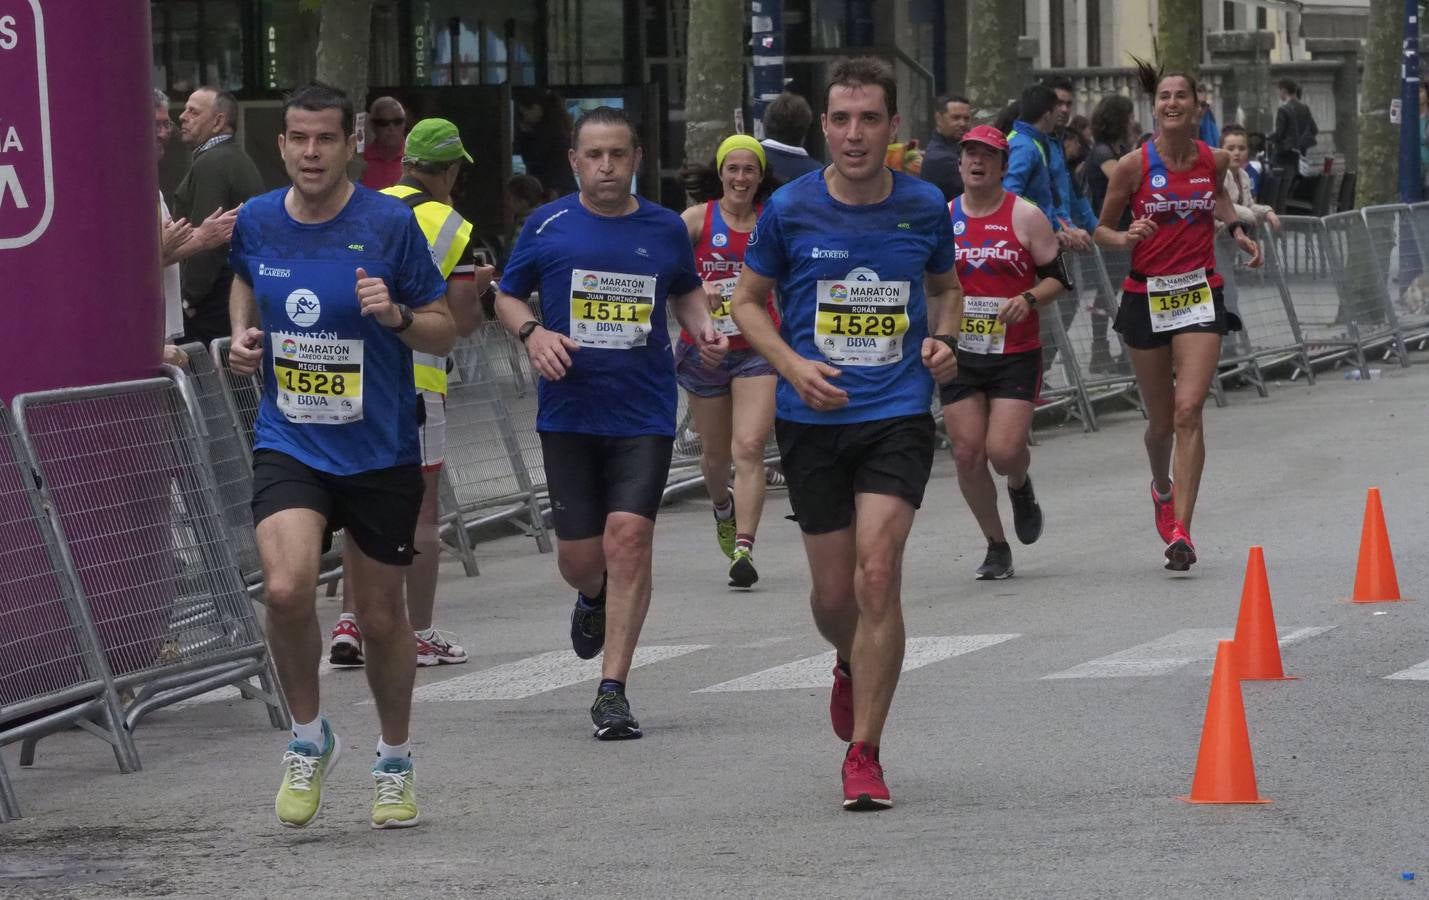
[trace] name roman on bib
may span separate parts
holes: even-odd
[[[903,337],[909,327],[907,308],[909,296],[909,281],[820,280],[817,285],[817,310],[815,324],[815,335],[817,348],[832,363],[855,366],[877,366],[901,361]]]

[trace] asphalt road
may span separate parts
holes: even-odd
[[[984,550],[943,453],[910,543],[903,589],[911,653],[882,749],[895,809],[855,815],[839,810],[841,749],[827,722],[827,651],[809,621],[805,561],[783,494],[772,494],[756,554],[764,580],[749,594],[726,589],[706,502],[692,498],[666,508],[657,527],[656,596],[629,693],[647,738],[615,745],[590,738],[591,668],[574,665],[564,629],[572,596],[531,540],[515,535],[479,545],[481,577],[467,580],[453,561],[445,564],[438,619],[473,651],[470,664],[420,671],[413,739],[424,824],[408,832],[371,832],[366,823],[373,786],[364,769],[377,730],[360,673],[324,674],[324,708],[349,746],[316,823],[302,832],[278,827],[271,808],[284,740],[255,704],[221,698],[151,715],[136,733],[145,771],[122,777],[105,746],[78,732],[45,739],[35,769],[19,770],[14,746],[3,751],[27,817],[0,828],[0,891],[10,896],[276,896],[704,897],[982,896],[1011,897],[1403,897],[1423,888],[1401,873],[1429,878],[1428,718],[1429,603],[1349,605],[1366,487],[1380,486],[1403,588],[1421,596],[1427,568],[1417,547],[1429,528],[1429,365],[1384,369],[1383,381],[1280,384],[1267,400],[1243,390],[1207,413],[1210,459],[1194,529],[1201,561],[1188,577],[1164,572],[1152,524],[1138,414],[1108,415],[1095,435],[1069,428],[1040,433],[1033,470],[1048,525],[1038,545],[1014,548],[1018,577],[998,584],[972,580]],[[1173,799],[1190,789],[1216,639],[1233,631],[1248,546],[1263,544],[1289,681],[1243,687],[1263,806],[1192,807]],[[325,623],[338,607],[320,599]]]

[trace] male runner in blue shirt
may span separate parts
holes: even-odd
[[[962,307],[950,213],[937,186],[885,168],[886,148],[898,128],[895,76],[881,59],[845,59],[834,68],[822,123],[833,165],[800,177],[773,194],[751,238],[732,303],[734,318],[751,346],[778,369],[776,434],[793,509],[804,537],[813,583],[811,599],[816,626],[838,651],[830,710],[835,735],[849,744],[842,769],[845,809],[881,809],[893,805],[879,762],[879,742],[900,673],[905,641],[900,592],[903,549],[931,471],[935,438],[930,406],[934,380],[947,383],[956,373],[955,338]],[[784,320],[777,332],[762,300],[777,286]]]
[[[538,424],[556,534],[559,571],[578,594],[570,626],[575,654],[587,660],[604,650],[601,681],[591,713],[596,739],[631,739],[643,736],[625,695],[625,684],[650,601],[653,527],[666,483],[676,427],[676,378],[666,318],[667,302],[685,331],[694,337],[706,365],[718,365],[728,348],[728,339],[716,331],[710,315],[710,299],[698,276],[686,226],[675,212],[631,194],[632,179],[642,160],[638,131],[622,111],[603,106],[584,114],[574,126],[570,159],[580,190],[535,210],[526,221],[500,283],[496,308],[503,325],[521,340],[540,376]],[[540,293],[540,320],[526,301],[534,290]]]
[[[261,370],[263,393],[257,421],[253,466],[253,514],[264,575],[267,611],[266,634],[295,725],[275,809],[284,826],[303,827],[319,812],[325,778],[339,759],[341,743],[320,711],[318,673],[321,639],[314,604],[321,552],[334,530],[345,529],[351,568],[344,573],[367,644],[367,675],[381,726],[373,775],[377,786],[370,824],[375,828],[409,827],[419,823],[408,734],[415,664],[414,641],[402,594],[404,571],[411,562],[422,489],[412,351],[444,355],[454,344],[455,330],[445,299],[445,284],[417,221],[401,201],[349,183],[344,170],[356,150],[351,99],[335,88],[313,83],[287,98],[279,147],[292,186],[254,198],[241,209],[232,238],[231,369],[242,376]]]

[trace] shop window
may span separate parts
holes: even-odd
[[[426,5],[425,58],[426,64],[425,83],[436,85],[462,84],[466,85],[510,83],[514,85],[534,85],[537,80],[535,47],[536,5],[528,0],[487,0],[475,5],[466,0],[430,0]]]

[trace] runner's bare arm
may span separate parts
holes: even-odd
[[[525,347],[529,357],[539,373],[548,380],[558,380],[564,376],[571,366],[571,353],[578,351],[580,346],[567,335],[557,333],[538,324],[531,332],[525,342]],[[519,338],[521,327],[529,322],[538,321],[527,301],[498,289],[495,302],[495,309],[498,320],[512,335]]]
[[[444,356],[450,353],[456,341],[456,327],[445,295],[433,302],[413,311],[412,325],[398,335],[405,345],[414,350],[439,356]]]
[[[698,203],[688,208],[681,213],[681,217],[685,225],[692,246],[697,245],[702,235],[703,222],[708,203]]]
[[[1056,261],[1060,251],[1059,244],[1045,216],[1031,204],[1018,202],[1013,211],[1013,227],[1018,239],[1028,248],[1035,266],[1046,266]],[[1031,289],[1039,308],[1054,302],[1064,287],[1056,277],[1046,276],[1041,278]]]
[[[257,327],[260,323],[252,287],[241,277],[234,277],[231,283],[229,300],[231,328],[231,341],[228,367],[236,374],[246,376],[256,372],[263,354],[263,332]]]
[[[480,299],[490,281],[489,275],[484,281],[478,276],[474,278],[469,276],[449,278],[447,282],[447,300],[456,331],[459,336],[469,336],[482,321],[482,312]]]
[[[719,303],[718,295],[713,297],[707,290],[707,283],[702,282],[690,291],[672,299],[674,313],[683,328],[696,342],[705,366],[717,366],[729,350],[729,338],[716,329],[711,313],[711,306]]]
[[[848,403],[848,393],[828,381],[840,374],[838,369],[826,363],[803,358],[783,340],[766,307],[766,299],[775,287],[774,279],[755,273],[746,265],[742,268],[731,302],[731,316],[752,349],[767,360],[795,389],[804,403],[811,408],[825,411],[840,408]]]
[[[926,273],[925,278],[925,292],[927,304],[930,334],[957,335],[963,312],[964,293],[954,267],[941,274]],[[1038,212],[1038,216],[1046,223],[1045,216]],[[1047,227],[1050,234],[1050,223]]]

